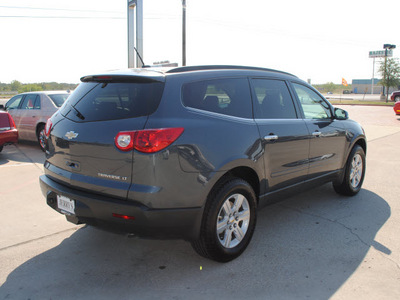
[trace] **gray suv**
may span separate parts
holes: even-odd
[[[315,89],[291,74],[269,69],[232,66],[177,67],[166,71],[150,69],[134,69],[82,77],[82,82],[58,111],[47,122],[45,132],[47,136],[45,174],[40,177],[41,188],[49,206],[66,216],[67,220],[76,224],[84,223],[103,228],[133,233],[141,236],[181,238],[188,240],[200,255],[221,262],[227,262],[239,256],[249,244],[256,226],[257,208],[285,197],[289,193],[330,182],[338,193],[351,196],[360,191],[365,172],[366,137],[361,126],[348,118],[347,111],[333,107]]]

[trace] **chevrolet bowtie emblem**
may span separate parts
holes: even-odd
[[[66,137],[70,140],[77,137],[78,135],[79,134],[74,132],[74,131],[70,131],[66,133],[65,136]]]

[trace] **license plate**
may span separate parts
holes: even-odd
[[[61,211],[63,213],[70,215],[74,215],[75,213],[75,201],[67,197],[61,195],[57,195],[57,201],[58,207]]]

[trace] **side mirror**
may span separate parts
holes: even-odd
[[[347,120],[349,117],[348,112],[344,110],[339,108],[335,108],[334,111],[335,119],[340,120]]]

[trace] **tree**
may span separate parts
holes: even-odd
[[[41,85],[37,84],[24,84],[19,90],[20,94],[22,92],[41,91],[43,90],[43,89]]]
[[[21,89],[22,83],[16,80],[13,80],[11,83],[11,91],[19,91]]]
[[[388,58],[386,59],[380,63],[379,72],[382,76],[383,77],[379,84],[387,88],[387,94],[389,94],[389,88],[392,87],[396,87],[400,85],[400,66],[399,62],[397,58]],[[385,94],[386,101],[387,103],[387,97]]]
[[[323,85],[324,90],[326,90],[326,92],[330,92],[334,93],[336,89],[336,85],[333,82],[329,82]]]

